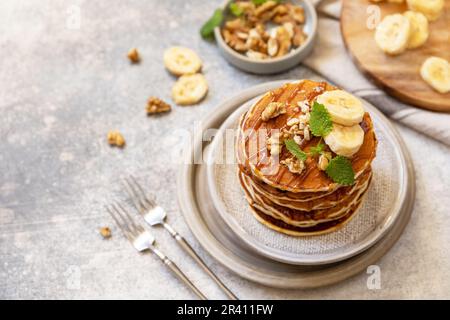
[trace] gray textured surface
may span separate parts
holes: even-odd
[[[411,151],[416,169],[418,193],[412,220],[398,243],[381,261],[382,290],[368,290],[366,286],[367,274],[362,274],[335,286],[310,291],[285,291],[262,287],[238,278],[216,263],[199,247],[179,213],[175,195],[176,165],[172,159],[184,143],[172,131],[178,128],[191,128],[192,124],[220,101],[244,87],[279,78],[308,77],[308,71],[298,68],[281,75],[268,77],[248,75],[229,66],[218,54],[215,46],[201,40],[197,33],[202,21],[220,1],[105,1],[5,1],[0,2],[0,106],[2,115],[0,121],[0,298],[194,298],[190,292],[175,281],[152,256],[139,256],[114,228],[112,240],[102,240],[97,231],[100,226],[113,225],[102,208],[107,200],[120,197],[118,179],[125,172],[136,174],[148,187],[158,191],[158,200],[169,210],[170,220],[188,239],[226,283],[242,298],[450,298],[450,227],[448,182],[450,178],[450,149],[403,127],[399,128]],[[144,110],[146,100],[152,93],[169,100],[173,78],[162,67],[163,48],[177,44],[186,45],[197,51],[205,62],[204,73],[210,85],[210,94],[200,106],[175,108],[169,115],[147,119]],[[155,230],[161,246],[211,298],[223,298],[221,292],[183,253],[163,230]],[[112,127],[122,131],[129,145],[124,150],[110,149],[105,142],[105,134]],[[74,30],[66,28],[73,4],[81,7],[81,28]],[[126,51],[136,45],[144,58],[140,65],[131,66],[125,57]]]

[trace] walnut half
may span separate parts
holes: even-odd
[[[107,137],[108,143],[112,146],[116,146],[120,148],[124,147],[125,145],[125,140],[121,133],[117,131],[109,131]]]
[[[280,115],[286,113],[286,106],[284,103],[278,102],[272,102],[268,104],[264,110],[261,115],[261,119],[264,121],[267,121]]]
[[[156,114],[158,113],[167,112],[171,110],[171,106],[157,97],[150,97],[147,103],[147,105],[146,110],[148,115]]]
[[[131,48],[127,55],[127,56],[129,60],[133,63],[138,63],[140,61],[140,57],[137,49],[135,48]]]

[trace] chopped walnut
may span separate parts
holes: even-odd
[[[275,156],[280,154],[281,153],[282,145],[282,137],[280,133],[278,131],[274,133],[267,139],[267,148],[270,152],[272,156]]]
[[[246,56],[252,59],[257,60],[262,60],[268,58],[266,57],[268,56],[263,53],[251,50],[250,50],[246,52]]]
[[[287,4],[289,11],[290,16],[298,23],[300,24],[304,24],[305,22],[305,16],[303,7],[294,5],[292,4]]]
[[[226,21],[221,29],[221,34],[228,46],[240,53],[245,54],[252,59],[258,60],[279,57],[288,54],[292,48],[298,47],[305,41],[306,37],[303,31],[304,17],[302,6],[270,0],[257,5],[251,1],[238,1],[234,2],[237,6],[243,10],[243,14],[239,17]],[[276,32],[270,36],[268,31],[269,28]],[[273,23],[279,26],[276,28],[272,28]],[[282,28],[276,33],[277,28]]]
[[[108,143],[112,146],[116,146],[120,148],[124,147],[125,143],[125,140],[121,133],[117,131],[109,131],[107,137]]]
[[[265,109],[262,113],[261,117],[263,121],[267,121],[280,115],[286,113],[286,106],[284,103],[278,102],[272,102],[267,105]]]
[[[279,46],[278,45],[278,40],[275,38],[271,37],[268,41],[267,43],[267,47],[268,55],[272,57],[276,56],[277,55]]]
[[[304,33],[303,29],[296,25],[293,30],[294,30],[294,35],[292,41],[294,47],[298,47],[302,45],[306,40],[307,39],[307,35]]]
[[[292,126],[297,124],[299,123],[299,119],[297,118],[292,118],[288,120],[287,123],[288,126]]]
[[[279,46],[278,51],[276,56],[282,56],[287,54],[290,50],[291,46],[291,42],[289,33],[286,29],[285,27],[281,26],[276,29],[276,38],[278,42]]]
[[[147,107],[146,110],[148,115],[160,113],[165,112],[167,112],[171,110],[171,106],[157,97],[150,97],[147,103]]]
[[[310,113],[308,112],[305,113],[299,116],[299,122],[306,124],[309,123],[310,119]]]
[[[285,22],[284,24],[283,22],[283,27],[285,28],[288,33],[291,39],[292,38],[294,37],[294,24],[291,22]]]
[[[308,141],[311,139],[310,130],[310,129],[309,125],[306,125],[303,132],[304,139]]]
[[[292,157],[284,160],[280,161],[281,164],[287,166],[290,172],[295,173],[301,173],[305,168],[305,163],[301,160],[296,157]]]
[[[112,234],[110,228],[108,227],[101,227],[99,231],[101,235],[104,239],[108,239],[111,238]]]
[[[277,6],[277,2],[275,1],[270,0],[257,7],[254,13],[256,17],[260,17],[266,12],[272,9],[276,6]]]
[[[329,162],[331,159],[331,153],[329,152],[325,152],[319,156],[318,163],[318,168],[323,171],[328,167]]]
[[[306,113],[310,112],[310,105],[308,100],[301,100],[303,101],[298,101],[298,103],[297,103],[300,108],[302,112],[306,114]]]
[[[303,141],[302,137],[299,135],[295,135],[293,138],[294,141],[299,145],[301,145]]]
[[[223,29],[225,30],[222,30],[222,35],[225,41],[230,47],[239,52],[243,52],[247,51],[247,47],[246,43],[243,39],[238,36],[237,32],[233,33],[227,29]]]
[[[133,63],[138,63],[140,61],[140,57],[137,49],[135,48],[131,48],[127,55],[127,56],[129,60]]]

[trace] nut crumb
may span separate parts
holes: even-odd
[[[100,231],[101,236],[105,239],[107,239],[111,238],[112,234],[111,231],[109,227],[101,227],[99,233]]]
[[[284,160],[280,161],[280,164],[287,166],[290,172],[295,173],[300,173],[304,170],[305,166],[305,163],[301,160],[295,157],[291,157]]]
[[[140,62],[140,58],[138,50],[135,48],[131,48],[127,55],[127,56],[129,60],[133,63],[137,63]]]
[[[146,110],[148,115],[156,114],[158,113],[167,112],[171,110],[171,106],[167,103],[156,97],[150,97],[147,103],[147,105]]]
[[[325,153],[321,154],[318,160],[318,166],[320,170],[325,171],[328,166],[329,162],[331,159],[331,153],[329,152],[323,152]]]
[[[108,143],[112,146],[116,146],[120,148],[124,147],[125,143],[126,143],[124,138],[120,132],[116,131],[109,131],[107,137]]]
[[[286,106],[284,103],[278,102],[272,102],[268,104],[264,110],[261,115],[261,119],[264,121],[267,121],[280,115],[286,113]]]

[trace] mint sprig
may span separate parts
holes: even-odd
[[[252,0],[252,1],[255,5],[259,5],[263,4],[268,1],[270,0]],[[280,3],[284,0],[273,0],[277,3]]]
[[[336,156],[329,162],[328,166],[325,171],[328,176],[335,182],[345,186],[352,185],[355,180],[355,174],[350,161],[348,158],[341,156]]]
[[[306,161],[307,157],[307,153],[306,153],[300,149],[299,145],[292,139],[288,139],[290,140],[285,140],[285,145],[289,152],[295,156],[300,160],[302,161]]]
[[[233,2],[229,5],[230,12],[235,16],[238,17],[242,15],[244,11],[237,3]]]
[[[319,142],[316,146],[310,147],[309,152],[310,155],[313,156],[318,155],[323,153],[325,146],[323,143]]]
[[[309,126],[310,124],[311,133],[315,136],[324,137],[330,133],[333,127],[333,123],[330,115],[328,111],[324,105],[315,102],[310,113],[310,121]]]
[[[211,17],[202,27],[200,31],[201,36],[206,39],[208,39],[213,38],[214,34],[214,28],[220,26],[223,20],[223,13],[221,9],[216,9],[214,13]]]

